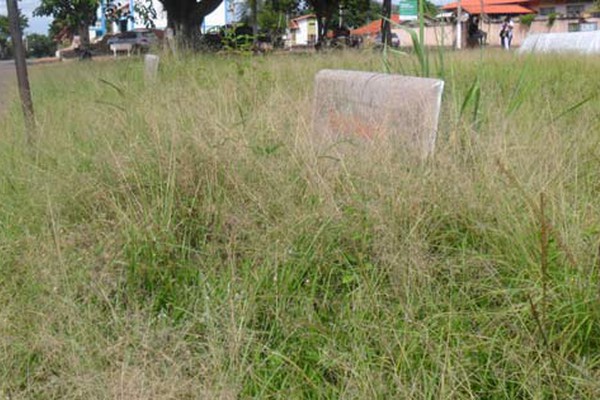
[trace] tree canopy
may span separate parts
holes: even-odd
[[[8,16],[0,15],[0,38],[8,39],[10,36],[10,26]],[[19,23],[22,31],[28,27],[28,20],[26,16],[24,16],[19,10]]]
[[[335,19],[339,17],[339,13],[340,9],[345,11],[344,17],[346,26],[351,26],[350,23],[358,25],[364,24],[369,16],[369,12],[371,8],[371,0],[306,0],[306,3],[315,14],[319,24],[318,41],[320,44],[326,36],[327,31],[331,28]]]
[[[0,14],[0,59],[9,58],[12,54],[12,49],[9,43],[10,33],[10,26],[8,17]],[[28,20],[26,16],[19,12],[19,20],[20,26],[22,31],[28,27]]]
[[[36,58],[46,57],[50,57],[54,55],[57,49],[57,45],[50,37],[46,35],[36,34],[31,34],[27,36],[28,48],[28,56]]]
[[[357,28],[366,24],[374,20],[380,19],[382,14],[382,4],[376,1],[354,0],[347,0],[342,3],[341,13],[342,23],[345,27],[353,28]],[[339,14],[333,18],[333,24],[339,24]]]
[[[99,6],[99,0],[41,0],[41,4],[33,12],[33,16],[51,16],[60,21],[65,26],[69,28],[72,32],[78,32],[82,43],[86,47],[89,43],[89,27],[95,23],[97,18],[96,14]]]

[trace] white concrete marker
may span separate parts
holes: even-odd
[[[423,158],[434,152],[444,81],[435,79],[366,72],[339,70],[322,70],[316,74],[315,83],[313,121],[315,133],[337,137],[376,139],[383,137],[399,139]]]
[[[147,83],[156,80],[157,75],[158,71],[159,61],[160,60],[159,56],[150,54],[146,54],[144,57],[144,77]]]
[[[570,52],[584,54],[600,54],[600,31],[591,31],[587,32],[572,32],[550,33],[532,34],[528,36],[519,48],[518,53],[566,53]]]

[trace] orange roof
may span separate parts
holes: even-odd
[[[481,5],[482,3],[485,5],[513,4],[532,3],[532,1],[530,0],[472,0],[460,0],[461,7],[472,5]],[[453,2],[445,5],[440,8],[446,10],[451,9],[456,9],[459,2]]]
[[[524,6],[513,4],[507,4],[505,5],[484,5],[482,9],[481,5],[462,7],[470,14],[532,14],[536,12]]]
[[[371,35],[375,35],[379,33],[381,29],[382,18],[371,22],[368,24],[353,30],[351,32],[352,35],[363,36]],[[399,24],[400,22],[400,14],[393,14],[391,19],[394,23]]]
[[[531,0],[465,0],[460,2],[461,8],[470,14],[527,14],[536,13],[525,6],[532,2]],[[452,2],[440,8],[444,10],[454,10],[458,8],[458,2]]]

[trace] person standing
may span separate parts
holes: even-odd
[[[504,49],[509,50],[513,39],[513,34],[514,24],[511,17],[507,16],[501,27],[500,34],[501,44]]]

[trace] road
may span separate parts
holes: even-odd
[[[15,70],[14,61],[11,60],[7,61],[0,61],[0,114],[5,111],[5,109],[9,100],[9,95],[13,94],[16,86],[14,86],[16,79],[15,75]]]

